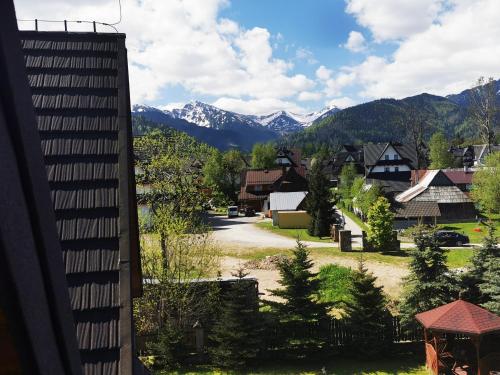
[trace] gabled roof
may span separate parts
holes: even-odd
[[[247,170],[245,178],[246,185],[255,185],[272,184],[278,180],[283,174],[283,168],[278,168],[276,169],[269,169],[251,170]]]
[[[270,210],[277,211],[283,210],[284,211],[295,211],[304,200],[307,194],[307,191],[301,191],[299,192],[275,192],[270,194]]]
[[[441,212],[438,203],[434,202],[422,202],[408,201],[410,202],[400,203],[396,202],[393,206],[393,210],[396,218],[411,218],[434,217],[441,217]]]
[[[124,34],[46,32],[21,32],[22,45],[38,126],[61,246],[78,342],[85,374],[133,374],[133,342],[132,297],[141,294],[141,279],[134,177],[127,60]]]
[[[474,335],[480,335],[493,332],[500,332],[500,317],[478,306],[462,300],[458,300],[439,307],[416,315],[415,317],[425,328],[438,331]]]
[[[395,150],[401,157],[403,161],[405,161],[413,167],[411,168],[416,168],[417,161],[417,157],[416,152],[414,148],[407,144],[402,144],[390,142],[389,143],[365,144],[363,148],[364,152],[364,158],[365,166],[375,166],[389,146],[392,146]]]
[[[0,173],[4,177],[1,183],[0,206],[0,316],[1,372],[7,374],[40,374],[44,375],[81,374],[81,368],[69,298],[54,214],[52,210],[48,184],[41,153],[29,88],[25,72],[14,10],[13,2],[9,0],[0,2]]]
[[[400,203],[407,202],[414,200],[426,201],[440,203],[467,203],[471,202],[470,198],[457,187],[453,183],[441,170],[429,170],[427,174],[421,179],[419,183],[407,190],[396,196],[395,200]]]
[[[446,169],[442,171],[446,176],[448,178],[455,184],[472,184],[472,179],[474,174],[474,170],[468,169],[469,170],[465,171],[462,169]]]

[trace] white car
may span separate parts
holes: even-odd
[[[239,215],[238,206],[228,206],[227,210],[227,214],[228,218],[234,217],[238,217]]]

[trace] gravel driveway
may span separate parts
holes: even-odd
[[[269,248],[285,248],[290,249],[296,246],[296,240],[292,238],[288,238],[260,228],[253,224],[262,219],[257,216],[253,217],[240,217],[228,219],[226,216],[211,216],[209,220],[213,227],[213,237],[217,243],[230,247]],[[332,247],[334,243],[304,241],[305,244],[312,247]]]

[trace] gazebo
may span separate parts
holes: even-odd
[[[424,329],[426,356],[426,365],[432,374],[469,374],[486,375],[500,373],[500,317],[478,306],[462,300],[458,300],[453,302],[425,312],[417,314],[415,318],[423,325]]]

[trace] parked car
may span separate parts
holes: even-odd
[[[452,231],[440,230],[442,231],[437,231],[435,235],[438,242],[440,246],[457,246],[459,247],[470,242],[468,236]]]
[[[246,217],[251,217],[255,216],[255,211],[254,209],[250,207],[246,207],[244,211],[245,218]]]
[[[237,217],[239,216],[238,206],[228,206],[227,210],[227,214],[228,218]]]

